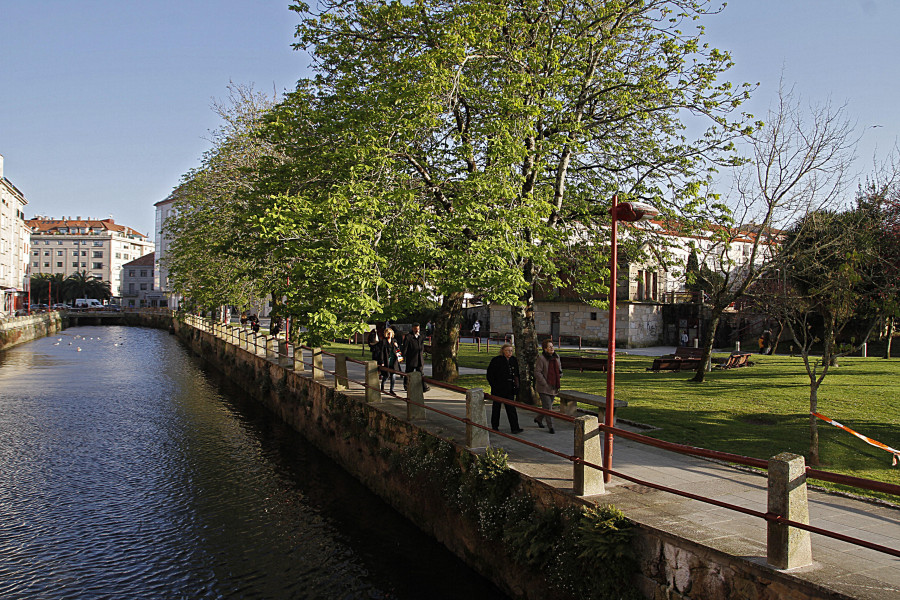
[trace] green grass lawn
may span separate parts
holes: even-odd
[[[807,455],[809,444],[809,384],[801,357],[753,355],[753,367],[708,373],[704,384],[689,382],[690,373],[647,372],[653,358],[643,356],[619,355],[616,362],[616,396],[628,402],[628,407],[616,411],[620,418],[657,427],[646,434],[664,440],[764,459],[785,451]],[[818,412],[891,447],[900,449],[900,359],[860,358],[841,358],[840,367],[831,369],[819,391]],[[821,420],[819,430],[821,469],[900,485],[900,466],[891,467],[891,455]],[[601,395],[605,394],[606,374],[598,372],[565,372],[562,387]],[[492,344],[490,352],[475,353],[473,345],[461,345],[459,366],[483,368],[500,349]],[[462,375],[457,383],[465,387],[487,387],[484,375]],[[347,350],[355,357],[361,356],[360,346],[338,345],[333,348]]]

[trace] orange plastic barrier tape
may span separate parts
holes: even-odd
[[[848,427],[834,420],[815,412],[810,414],[812,414],[818,418],[846,431],[859,438],[871,445],[887,451],[893,454],[892,466],[896,466],[900,460],[900,451],[892,448],[884,444],[859,433]]]

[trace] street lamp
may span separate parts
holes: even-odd
[[[626,202],[619,205],[617,195],[613,195],[611,211],[611,245],[609,299],[607,388],[606,392],[605,413],[605,424],[611,427],[614,423],[615,353],[616,321],[617,271],[617,221],[634,222],[651,219],[658,214],[658,210],[649,204],[638,202]],[[612,467],[613,439],[613,434],[607,431],[604,434],[604,450],[603,454],[604,482],[609,483],[611,479],[610,471]]]

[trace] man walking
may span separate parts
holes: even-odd
[[[409,373],[415,370],[423,374],[425,337],[420,332],[420,327],[419,323],[414,323],[411,328],[411,332],[405,336],[402,351],[406,365],[405,373]],[[404,389],[408,389],[408,378],[404,378]],[[431,388],[425,384],[423,378],[423,390],[427,391]]]

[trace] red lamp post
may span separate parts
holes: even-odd
[[[605,424],[613,427],[615,418],[614,405],[615,377],[616,310],[617,284],[617,221],[634,222],[650,219],[658,214],[657,210],[649,204],[638,202],[630,202],[619,204],[617,195],[613,195],[611,211],[611,246],[608,324],[608,357],[607,380],[605,411]],[[613,434],[605,431],[604,436],[603,465],[604,469],[604,482],[609,483],[611,479],[609,471],[612,467],[613,441]]]

